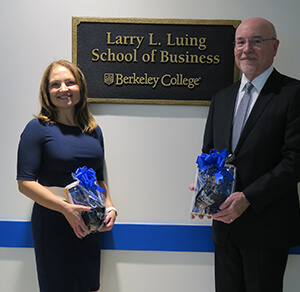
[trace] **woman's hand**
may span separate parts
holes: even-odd
[[[99,186],[103,188],[106,192],[105,194],[106,200],[106,207],[107,205],[106,213],[106,217],[104,221],[104,226],[100,231],[100,232],[109,231],[112,229],[115,222],[117,216],[117,212],[113,206],[113,205],[108,188],[105,182],[102,180],[103,181],[98,181]]]
[[[109,231],[112,229],[116,219],[117,215],[116,211],[112,210],[110,210],[106,215],[106,217],[104,221],[104,226],[100,231],[100,232]]]
[[[69,204],[67,202],[67,204],[63,213],[65,217],[74,231],[77,237],[81,239],[87,235],[91,232],[84,222],[81,215],[83,211],[90,212],[91,212],[91,208],[86,206]]]

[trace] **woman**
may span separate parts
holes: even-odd
[[[31,221],[40,291],[45,292],[82,292],[97,291],[99,287],[100,265],[100,233],[90,233],[81,216],[82,211],[90,211],[90,207],[66,203],[63,191],[64,187],[74,181],[72,175],[80,166],[95,169],[98,185],[106,190],[106,202],[107,212],[104,228],[100,231],[107,231],[112,229],[118,212],[113,206],[108,190],[103,178],[104,151],[102,131],[93,118],[87,106],[87,86],[84,76],[78,67],[67,61],[62,60],[49,64],[42,78],[39,97],[41,105],[41,109],[37,118],[29,122],[22,133],[19,145],[17,178],[20,191],[35,202],[33,209]]]

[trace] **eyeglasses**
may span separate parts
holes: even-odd
[[[252,48],[257,48],[262,47],[262,46],[265,41],[274,40],[278,40],[275,38],[269,38],[265,39],[259,38],[251,38],[253,39],[248,39],[248,41]],[[238,40],[233,42],[233,46],[239,49],[243,48],[247,41],[244,39],[240,39]]]

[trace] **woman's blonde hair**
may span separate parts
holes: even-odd
[[[50,99],[49,90],[49,77],[52,71],[55,67],[62,66],[70,70],[72,73],[80,89],[80,98],[79,102],[75,106],[75,110],[74,117],[76,124],[80,127],[83,132],[91,132],[98,126],[94,118],[90,112],[87,105],[87,86],[85,78],[81,70],[77,66],[70,62],[65,60],[60,60],[51,63],[46,69],[43,75],[40,86],[39,98],[41,106],[40,112],[37,117],[39,119],[47,122],[54,123],[57,121],[57,108],[53,104]]]

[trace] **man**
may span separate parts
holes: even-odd
[[[266,19],[252,18],[241,23],[236,31],[234,52],[236,64],[243,73],[241,80],[218,93],[213,97],[207,121],[202,152],[208,153],[210,149],[228,149],[236,157],[233,163],[237,168],[236,192],[232,193],[220,207],[221,211],[213,216],[213,238],[215,245],[215,275],[217,292],[276,292],[282,291],[284,274],[290,246],[300,245],[300,220],[297,184],[300,179],[300,82],[279,73],[272,66],[279,44],[274,26]],[[250,102],[245,113],[245,122],[238,121],[239,106],[244,95],[245,85],[248,81],[252,83],[247,94]],[[235,126],[242,126],[241,133],[236,139]]]

